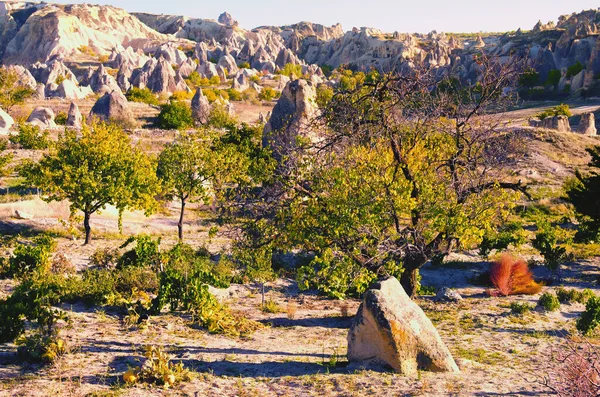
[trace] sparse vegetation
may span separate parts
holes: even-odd
[[[551,293],[548,292],[543,294],[542,295],[539,300],[538,304],[542,307],[547,311],[555,311],[559,309],[560,308],[560,304],[559,300],[555,294]]]
[[[159,101],[157,97],[150,89],[146,88],[140,89],[141,88],[132,87],[126,94],[128,101],[145,103],[151,105],[158,105]]]

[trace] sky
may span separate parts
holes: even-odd
[[[183,15],[196,18],[216,19],[221,12],[227,11],[239,22],[241,27],[248,29],[264,25],[284,25],[303,21],[307,21],[329,25],[340,23],[345,31],[364,26],[377,28],[387,32],[427,33],[433,30],[440,32],[496,32],[520,29],[529,30],[540,20],[544,22],[555,21],[561,15],[599,7],[598,1],[589,0],[406,0],[257,0],[198,1],[180,0],[95,0],[91,1],[67,0],[57,0],[62,3],[82,3],[109,4],[131,11],[162,14]]]

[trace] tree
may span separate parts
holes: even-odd
[[[513,98],[503,94],[504,88],[514,85],[519,75],[520,65],[514,63],[502,64],[482,57],[477,60],[481,67],[476,85],[447,77],[440,81],[433,71],[417,68],[410,72],[379,76],[337,92],[324,109],[319,121],[322,125],[319,138],[300,148],[301,160],[294,162],[296,169],[285,169],[275,184],[262,189],[264,196],[256,211],[267,226],[257,235],[264,240],[272,240],[285,249],[299,249],[317,253],[313,268],[304,273],[335,277],[324,282],[341,284],[332,296],[342,296],[344,285],[359,292],[378,275],[397,275],[408,294],[414,295],[418,289],[420,267],[433,257],[446,254],[458,248],[475,246],[510,211],[523,188],[520,183],[504,181],[506,169],[520,153],[517,136],[502,130],[502,124],[493,114],[504,109]]]
[[[173,101],[168,104],[162,106],[161,111],[158,117],[158,124],[160,128],[167,129],[172,129],[183,130],[192,127],[194,124],[191,107],[186,103],[177,101]]]
[[[91,215],[106,208],[107,205],[113,205],[121,212],[127,209],[145,210],[148,215],[155,207],[154,195],[158,192],[158,183],[155,162],[138,148],[132,146],[129,138],[121,128],[113,124],[97,123],[90,126],[84,125],[79,138],[76,132],[67,130],[60,135],[53,150],[44,156],[39,163],[26,165],[22,171],[28,182],[43,189],[46,194],[44,200],[51,201],[69,200],[72,214],[78,210],[84,213],[85,245],[91,241],[91,232],[90,219]]]
[[[1,107],[8,111],[14,106],[24,103],[27,99],[33,96],[34,92],[31,88],[25,86],[21,83],[18,75],[15,71],[2,67],[0,70],[0,107]]]
[[[589,165],[592,169],[590,173],[586,175],[577,170],[575,178],[568,181],[565,189],[569,200],[574,206],[580,218],[580,227],[576,237],[583,240],[597,240],[600,229],[600,171],[600,146],[594,146],[585,150],[592,156]]]

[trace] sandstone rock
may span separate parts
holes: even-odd
[[[225,12],[218,16],[218,22],[224,25],[232,27],[238,24],[236,20],[229,14],[229,13]]]
[[[34,95],[36,99],[42,99],[42,100],[46,98],[46,94],[45,93],[46,89],[45,85],[40,83],[36,87],[36,91]]]
[[[529,125],[533,127],[539,128],[550,129],[556,130],[560,132],[571,132],[571,130],[568,117],[562,115],[554,117],[548,117],[543,120],[533,119],[529,120]]]
[[[436,300],[444,302],[457,302],[462,300],[463,299],[461,295],[456,291],[452,289],[444,287],[444,288],[439,289],[436,294]]]
[[[6,135],[12,127],[14,124],[14,119],[6,112],[2,109],[0,109],[0,134]]]
[[[43,107],[36,107],[32,112],[28,118],[27,122],[33,125],[38,126],[42,128],[52,128],[56,127],[55,120],[54,122],[55,114],[52,109]]]
[[[187,57],[184,52],[179,49],[177,43],[169,42],[171,43],[166,43],[160,46],[155,53],[154,57],[158,59],[162,57],[168,62],[173,65],[180,65],[186,61]]]
[[[245,74],[243,73],[239,73],[233,78],[232,88],[242,92],[246,90],[250,87],[249,81]]]
[[[91,109],[90,118],[95,117],[105,121],[115,120],[127,123],[132,122],[134,119],[133,114],[128,104],[126,97],[119,91],[114,91],[111,93],[107,93],[98,100]]]
[[[217,70],[216,65],[211,62],[208,62],[201,64],[198,66],[197,71],[201,76],[206,78],[209,79],[215,76],[219,75]]]
[[[74,102],[72,102],[69,109],[68,114],[68,116],[66,124],[67,127],[71,127],[76,129],[80,129],[82,126],[82,115],[77,104]]]
[[[35,90],[37,86],[37,82],[29,70],[22,66],[18,65],[13,65],[8,67],[8,70],[12,71],[18,76],[18,80],[20,84],[30,89]]]
[[[397,279],[392,278],[377,283],[365,293],[363,301],[352,323],[348,337],[348,360],[357,362],[372,361],[385,363],[398,372],[410,376],[417,376],[419,369],[441,372],[459,372],[458,367],[434,326],[417,304],[412,302],[401,286]]]
[[[207,123],[211,108],[210,104],[208,100],[204,95],[201,89],[198,88],[195,95],[192,100],[191,104],[192,112],[193,117],[195,121],[201,124],[205,124]]]
[[[105,67],[101,64],[91,75],[84,77],[81,82],[81,85],[88,85],[96,93],[103,94],[107,92],[111,92],[117,90],[121,90],[117,82],[113,76],[108,73]]]
[[[238,68],[234,58],[230,55],[228,54],[221,57],[218,62],[217,65],[223,67],[224,70],[226,70],[228,75],[233,75],[237,73],[238,72]]]
[[[593,136],[597,135],[597,130],[595,126],[595,117],[594,113],[585,113],[581,115],[581,116],[577,132],[581,133],[581,134]]]
[[[283,90],[281,96],[273,110],[272,114],[263,131],[263,144],[274,149],[275,155],[278,158],[289,151],[294,149],[297,145],[297,137],[300,136],[306,137],[315,143],[318,139],[318,134],[314,132],[313,125],[315,118],[318,114],[318,108],[316,104],[316,89],[311,83],[305,80],[296,80],[287,84]]]
[[[15,218],[22,220],[28,220],[33,219],[33,214],[20,210],[16,209],[18,210],[15,210]]]
[[[78,99],[84,99],[91,91],[91,89],[87,89],[83,90],[70,80],[65,80],[59,84],[55,91],[48,96],[55,96],[64,99],[71,99],[69,100]]]

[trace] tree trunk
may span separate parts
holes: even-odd
[[[178,233],[179,241],[182,242],[183,240],[183,222],[184,218],[185,206],[186,204],[185,199],[181,199],[181,207],[180,216],[178,224]]]
[[[418,270],[427,262],[427,258],[420,254],[415,255],[409,255],[404,258],[403,266],[404,270],[400,278],[400,282],[406,293],[412,298],[416,296],[418,292],[419,285],[418,276]]]
[[[84,216],[84,222],[85,236],[85,240],[84,245],[88,245],[91,241],[91,235],[90,218],[91,214],[85,211]]]

